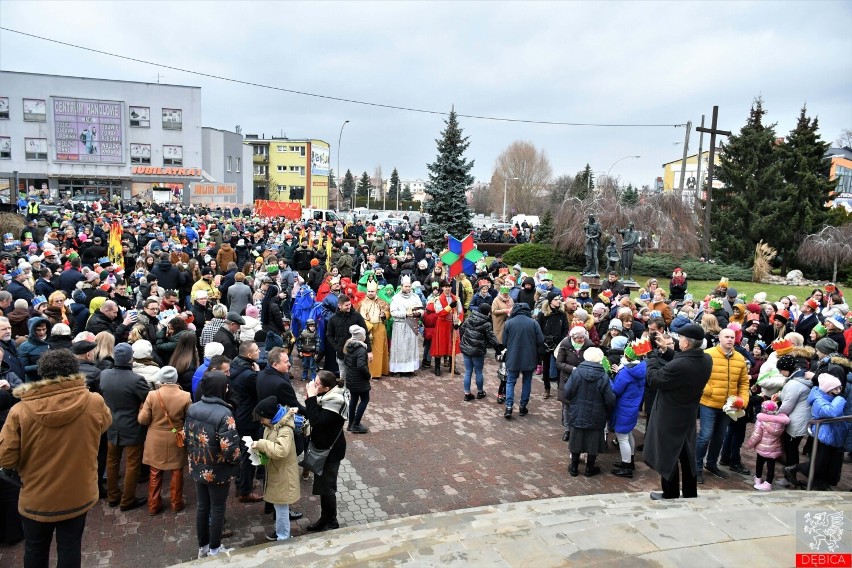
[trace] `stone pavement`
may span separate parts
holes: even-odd
[[[463,402],[461,376],[434,377],[432,371],[422,371],[412,378],[386,378],[374,381],[371,400],[363,422],[371,429],[367,435],[346,435],[348,450],[340,475],[339,518],[342,526],[364,525],[374,521],[464,509],[561,497],[633,492],[645,499],[649,490],[658,490],[659,478],[641,462],[633,479],[616,478],[608,473],[612,463],[621,459],[613,449],[598,458],[605,473],[591,478],[567,476],[567,444],[561,441],[560,404],[555,398],[542,401],[542,381],[535,378],[529,416],[504,420],[502,407],[494,403],[497,389],[496,363],[491,356],[485,366],[487,399]],[[166,512],[152,519],[144,509],[123,513],[101,501],[88,515],[83,545],[85,567],[99,566],[161,568],[194,558],[197,553],[194,520],[196,498],[192,485],[186,487],[187,510],[177,514]],[[231,547],[245,547],[265,543],[264,534],[272,528],[271,516],[263,514],[263,504],[239,504],[231,493],[226,516],[235,535],[225,541]],[[304,536],[304,526],[319,516],[319,500],[310,494],[310,481],[302,481],[302,498],[294,508],[305,513],[305,518],[294,525],[293,535]],[[733,474],[725,481],[708,476],[698,491],[751,489],[752,478]],[[22,566],[23,545],[0,549],[0,566]],[[852,469],[846,467],[838,491],[846,492],[852,485]],[[753,470],[755,454],[744,450],[743,462]],[[297,361],[292,372],[299,377],[302,369]],[[791,499],[811,497],[799,491]],[[138,495],[145,495],[145,487],[138,487]],[[303,391],[302,383],[296,382],[297,391]],[[637,444],[643,440],[639,431]]]
[[[852,498],[849,494],[780,492],[766,493],[710,490],[702,492],[698,499],[653,502],[643,493],[567,497],[499,505],[407,517],[347,528],[331,533],[301,537],[285,543],[270,543],[232,552],[229,557],[215,557],[182,565],[206,568],[221,566],[297,566],[308,568],[371,566],[464,567],[472,566],[521,567],[592,566],[669,567],[794,566],[796,552],[810,552],[796,545],[796,509],[852,512]],[[852,535],[845,535],[844,541],[849,544]]]

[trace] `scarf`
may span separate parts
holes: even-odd
[[[285,415],[286,414],[286,410],[283,406],[279,405],[277,411],[275,415],[271,420],[271,424],[274,425],[278,423]]]
[[[344,390],[340,387],[336,386],[325,393],[317,396],[317,402],[320,407],[326,410],[329,410],[338,414],[346,420],[348,417],[348,405],[344,395]]]

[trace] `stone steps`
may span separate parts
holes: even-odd
[[[836,492],[775,491],[768,493],[729,491],[701,491],[698,499],[652,502],[646,493],[620,493],[558,498],[481,507],[391,519],[293,539],[288,542],[249,547],[232,552],[230,557],[213,558],[187,563],[180,566],[270,566],[283,565],[304,567],[391,566],[551,566],[628,564],[632,566],[670,566],[793,565],[795,560],[795,511],[807,508],[845,510],[852,516],[852,494]]]

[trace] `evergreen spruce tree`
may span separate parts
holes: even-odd
[[[414,198],[413,197],[411,193],[410,187],[407,183],[403,188],[401,193],[400,198],[403,201],[410,201]]]
[[[554,230],[552,210],[548,209],[541,218],[540,223],[535,232],[535,242],[541,244],[551,244],[552,239],[554,234]]]
[[[639,203],[639,195],[637,189],[632,186],[630,183],[621,194],[620,199],[621,204],[627,206],[633,206]]]
[[[394,168],[390,177],[389,186],[389,190],[387,194],[387,200],[395,202],[400,189],[399,185],[400,185],[399,175],[397,169],[398,168]]]
[[[371,180],[369,175],[365,170],[360,178],[358,182],[357,189],[357,196],[366,198],[371,188]]]
[[[459,239],[466,237],[473,229],[471,221],[472,213],[468,205],[465,193],[475,180],[470,173],[475,161],[466,159],[464,153],[469,145],[468,137],[464,137],[458,122],[456,113],[453,109],[445,122],[446,127],[437,143],[438,154],[435,161],[427,165],[429,172],[429,180],[426,187],[426,192],[431,198],[426,204],[426,211],[430,217],[425,230],[425,239],[429,246],[438,251],[445,249],[447,245],[447,234]]]
[[[347,170],[343,180],[342,187],[342,191],[344,199],[347,200],[347,203],[351,201],[352,196],[355,190],[355,181],[353,176],[350,170]]]
[[[824,204],[830,200],[837,183],[828,179],[828,168],[824,156],[831,144],[822,140],[818,130],[818,119],[808,117],[806,107],[802,107],[796,126],[790,133],[786,141],[779,149],[784,179],[784,183],[777,201],[783,218],[778,220],[780,224],[776,226],[777,231],[770,243],[778,249],[785,265],[806,235],[817,232],[829,221],[829,211]]]
[[[330,168],[329,175],[329,180],[328,184],[329,190],[332,190],[337,189],[337,183],[334,170]]]
[[[754,255],[755,246],[761,239],[773,246],[778,242],[777,236],[780,231],[789,230],[784,219],[787,204],[777,202],[783,183],[779,157],[779,147],[776,142],[775,124],[765,125],[762,120],[766,113],[762,105],[762,99],[757,98],[752,105],[749,117],[739,133],[730,137],[721,154],[717,178],[725,187],[712,190],[711,244],[714,253],[727,261],[750,265]]]
[[[575,176],[573,186],[571,190],[571,195],[581,200],[583,200],[587,198],[595,187],[594,175],[588,163],[584,169]]]

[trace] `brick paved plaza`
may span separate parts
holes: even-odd
[[[561,441],[560,405],[556,398],[542,401],[543,387],[540,378],[535,378],[529,416],[504,420],[502,406],[496,404],[496,363],[492,356],[486,363],[486,399],[464,403],[461,376],[435,377],[431,371],[418,373],[414,378],[385,378],[373,383],[372,397],[363,422],[371,431],[364,435],[347,434],[347,457],[341,469],[340,524],[350,526],[403,516],[565,496],[659,490],[658,477],[637,459],[637,473],[631,481],[609,475],[610,464],[621,459],[613,449],[598,459],[605,473],[592,478],[570,478],[567,473],[567,444]],[[197,553],[194,523],[196,497],[191,484],[186,487],[187,509],[179,514],[167,512],[151,518],[144,507],[124,514],[102,502],[89,513],[83,545],[84,566],[139,567],[158,568],[193,559]],[[271,515],[263,516],[263,504],[239,504],[232,493],[226,516],[235,535],[224,542],[238,548],[267,542],[263,535],[272,529]],[[306,517],[294,525],[294,537],[304,534],[303,527],[319,516],[319,501],[310,494],[310,481],[302,481],[302,499],[293,509],[304,512]],[[703,489],[750,489],[752,478],[733,474],[724,482],[708,474]],[[0,566],[22,566],[23,544],[10,548],[0,548]],[[848,466],[837,490],[847,491],[852,484]],[[744,450],[744,464],[754,470],[754,454]],[[292,374],[300,376],[299,363],[295,364]],[[147,487],[140,485],[137,493],[144,496]],[[303,383],[297,382],[297,390],[303,394]]]

